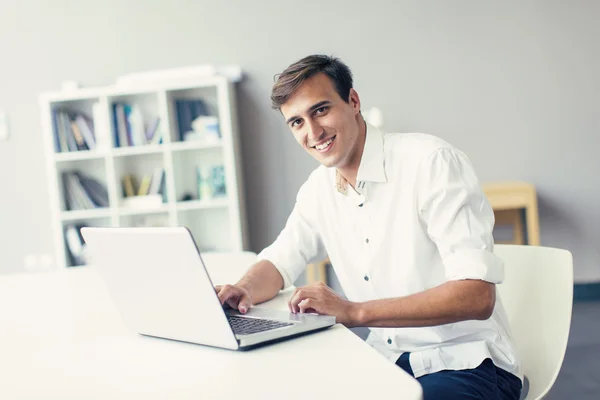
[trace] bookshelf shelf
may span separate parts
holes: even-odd
[[[211,149],[215,149],[222,148],[223,146],[222,142],[204,142],[200,141],[196,142],[192,141],[193,142],[182,142],[174,143],[170,144],[170,150],[174,152],[190,150]]]
[[[75,221],[89,219],[95,219],[106,218],[111,216],[111,210],[108,208],[100,208],[98,209],[81,210],[65,211],[61,212],[60,217],[62,221]]]
[[[227,208],[229,205],[229,201],[226,197],[221,199],[203,200],[197,200],[182,202],[178,202],[176,206],[178,211],[199,210],[215,208]]]
[[[168,213],[171,208],[169,205],[164,205],[157,208],[148,208],[144,209],[144,208],[139,209],[121,208],[118,209],[118,216],[133,216],[137,215],[142,216],[146,215],[159,214]]]
[[[201,250],[232,251],[247,250],[247,233],[239,143],[235,97],[235,84],[224,77],[212,77],[207,79],[184,82],[140,84],[134,87],[109,86],[40,94],[42,129],[45,147],[49,196],[52,213],[55,258],[57,265],[67,267],[81,264],[81,257],[72,253],[73,232],[82,226],[188,226]],[[196,132],[198,124],[190,124],[198,116],[209,116],[199,121],[217,121],[219,140],[215,140],[214,129],[210,140],[203,140],[208,131]],[[187,137],[191,129],[196,134]],[[143,198],[131,197],[150,195]]]
[[[96,151],[90,150],[83,150],[81,151],[70,152],[62,153],[55,153],[54,158],[56,162],[64,162],[84,160],[89,160],[98,159],[106,157],[107,153],[103,152]]]
[[[112,153],[114,157],[120,157],[137,155],[161,153],[166,150],[166,146],[162,145],[141,145],[143,146],[126,147],[122,147],[113,149]]]

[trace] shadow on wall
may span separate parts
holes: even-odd
[[[574,277],[577,282],[578,278],[586,275],[585,271],[581,269],[586,267],[579,264],[577,260],[598,260],[600,266],[600,253],[597,249],[600,238],[598,235],[589,235],[581,229],[582,224],[577,221],[579,213],[569,204],[564,204],[564,200],[552,196],[552,192],[546,192],[542,188],[538,190],[538,204],[540,216],[540,228],[541,244],[544,246],[562,248],[569,250],[573,254],[574,264]]]

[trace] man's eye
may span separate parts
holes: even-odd
[[[291,123],[291,127],[295,127],[299,125],[300,121],[298,118],[297,120],[295,120]]]
[[[321,107],[316,110],[316,114],[320,114],[324,113],[327,109],[327,107]]]

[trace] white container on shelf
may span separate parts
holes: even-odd
[[[148,210],[161,208],[163,205],[163,199],[162,195],[156,194],[155,195],[133,196],[129,197],[125,197],[122,202],[122,208],[141,210]]]

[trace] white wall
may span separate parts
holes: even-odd
[[[422,131],[442,136],[465,151],[471,157],[482,180],[524,179],[538,185],[543,245],[566,247],[574,252],[577,281],[600,280],[600,220],[597,148],[599,144],[600,38],[600,3],[591,1],[433,1],[369,1],[350,5],[348,1],[148,1],[3,1],[0,14],[0,109],[8,110],[13,138],[0,144],[0,272],[20,271],[26,253],[51,253],[50,224],[37,99],[39,92],[58,89],[62,80],[73,79],[85,85],[109,85],[118,75],[146,69],[172,67],[203,63],[240,64],[248,75],[239,88],[244,162],[253,250],[259,250],[275,238],[293,205],[294,194],[315,163],[298,148],[279,115],[268,107],[273,75],[298,58],[313,52],[334,53],[346,61],[355,73],[356,86],[365,106],[376,105],[383,109],[387,130]]]

